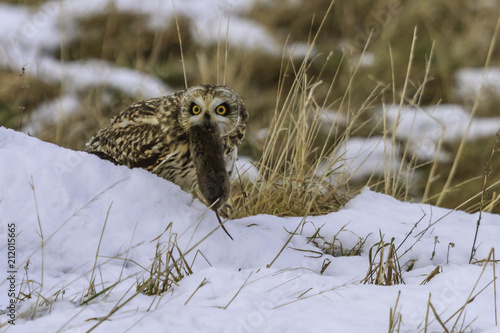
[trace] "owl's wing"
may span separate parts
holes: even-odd
[[[86,148],[87,152],[93,153],[104,159],[110,160],[116,164],[126,165],[130,167],[140,167],[150,170],[168,156],[169,152],[168,142],[157,115],[157,111],[160,106],[161,101],[157,98],[136,103],[132,105],[121,114],[114,119],[109,126],[101,130],[87,143]]]
[[[237,96],[238,100],[239,108],[240,106],[239,113],[238,122],[236,126],[229,135],[223,137],[224,147],[224,158],[227,171],[230,177],[234,169],[234,165],[237,159],[238,152],[238,148],[245,134],[248,118],[248,113],[245,105],[239,96]]]

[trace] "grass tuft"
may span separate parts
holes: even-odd
[[[172,223],[170,223],[166,231],[170,231],[169,239],[166,244],[157,242],[155,255],[153,259],[153,262],[149,269],[149,275],[137,283],[137,291],[139,291],[146,295],[153,296],[158,296],[170,290],[174,286],[185,276],[191,275],[193,272],[190,265],[185,258],[177,243],[177,234],[172,233]]]
[[[405,284],[402,276],[403,272],[399,263],[399,259],[396,253],[396,247],[393,239],[388,243],[385,242],[382,235],[380,235],[380,241],[373,245],[369,252],[369,268],[365,277],[361,282],[365,284],[370,284],[386,286]]]

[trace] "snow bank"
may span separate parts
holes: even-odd
[[[260,215],[227,222],[226,227],[234,238],[234,243],[219,228],[186,255],[186,260],[191,263],[198,249],[207,260],[198,255],[193,266],[194,274],[185,277],[170,291],[159,298],[138,294],[94,332],[152,331],[199,332],[307,332],[330,331],[332,327],[341,332],[377,332],[387,330],[389,312],[401,290],[398,311],[402,314],[404,332],[415,332],[424,319],[429,292],[441,318],[446,318],[464,304],[483,267],[467,264],[478,216],[420,204],[402,203],[390,197],[365,190],[338,212],[304,219]],[[52,303],[51,308],[39,309],[35,317],[20,318],[35,304],[35,297],[22,303],[18,309],[15,328],[6,323],[7,291],[7,247],[2,245],[0,253],[4,277],[0,283],[0,330],[25,332],[86,331],[116,306],[135,293],[136,281],[146,276],[158,243],[165,245],[171,232],[164,230],[171,221],[181,249],[184,253],[219,225],[214,214],[175,185],[142,170],[117,166],[82,152],[67,150],[14,131],[0,128],[0,238],[5,245],[9,224],[16,224],[16,288],[19,292],[25,264],[29,260],[29,278],[34,281],[34,295],[39,292]],[[402,253],[411,247],[401,260],[401,264],[416,259],[414,270],[404,274],[405,285],[386,287],[360,284],[368,269],[368,250],[384,235],[384,240],[401,244],[413,227],[413,231],[398,252]],[[490,286],[467,307],[466,324],[477,318],[471,326],[476,332],[494,328],[493,292]],[[500,215],[483,214],[476,259],[485,259],[491,247],[499,247]],[[368,235],[361,256],[338,257],[322,254],[320,249],[336,235],[344,248],[349,248]],[[119,282],[105,294],[84,305],[78,305],[87,289],[101,236],[95,285],[98,292]],[[443,272],[423,286],[419,283],[439,264]],[[492,272],[489,266],[478,287],[478,291],[491,280]],[[322,237],[313,242],[307,240],[319,229]],[[326,259],[332,261],[323,274],[319,273]],[[56,291],[65,290],[62,299],[54,300]],[[290,234],[300,225],[295,236],[286,244]],[[441,330],[433,320],[428,329]],[[36,284],[43,280],[42,290]]]

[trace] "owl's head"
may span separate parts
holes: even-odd
[[[245,108],[240,97],[232,90],[224,86],[218,85],[198,85],[190,88],[186,90],[182,98],[179,119],[181,125],[185,130],[189,130],[192,126],[201,125],[215,125],[218,129],[221,136],[225,136],[234,130],[239,124],[241,120],[241,115]]]

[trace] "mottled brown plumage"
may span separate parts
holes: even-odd
[[[87,151],[118,164],[143,168],[179,185],[185,191],[194,192],[198,189],[207,205],[213,205],[215,211],[224,204],[229,196],[229,176],[232,170],[238,147],[245,133],[248,115],[246,108],[238,94],[226,87],[217,85],[200,85],[165,96],[135,103],[111,121],[109,126],[99,131],[86,145]]]

